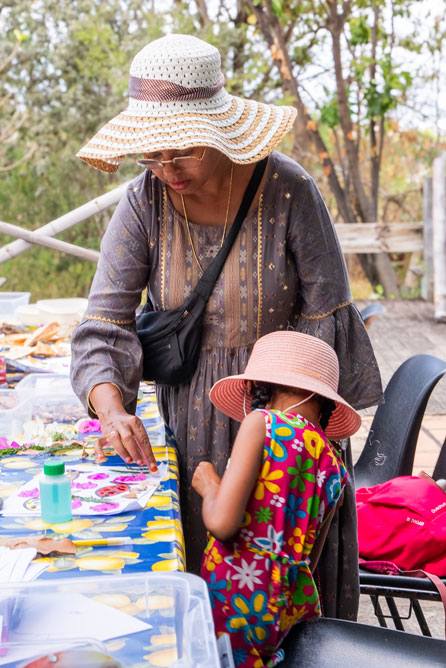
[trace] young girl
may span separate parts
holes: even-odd
[[[230,464],[221,480],[210,462],[201,462],[194,474],[192,485],[203,498],[202,518],[211,536],[203,557],[201,574],[208,584],[217,634],[229,633],[236,666],[256,667],[277,665],[284,657],[279,645],[291,627],[299,620],[320,616],[319,598],[313,574],[334,509],[346,480],[346,472],[338,453],[328,439],[342,439],[355,433],[360,425],[360,416],[337,393],[339,373],[338,359],[332,348],[317,338],[292,331],[278,331],[260,338],[255,344],[244,374],[221,379],[211,388],[210,397],[214,405],[227,415],[242,422],[233,446]]]

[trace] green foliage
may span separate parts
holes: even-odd
[[[340,120],[339,115],[339,110],[337,96],[335,95],[330,96],[328,89],[324,86],[324,91],[328,99],[328,101],[321,106],[320,113],[320,119],[322,123],[332,129],[339,125]]]
[[[12,170],[0,172],[0,219],[32,230],[74,209],[136,174],[131,163],[126,161],[115,176],[97,173],[75,157],[76,152],[105,122],[126,108],[129,62],[146,43],[170,31],[195,34],[219,47],[230,93],[283,104],[296,104],[295,93],[267,46],[273,42],[262,32],[264,23],[251,19],[270,8],[286,45],[297,88],[311,118],[320,120],[318,131],[333,159],[337,175],[345,170],[345,139],[340,128],[341,111],[348,116],[358,147],[359,171],[370,162],[371,153],[363,138],[375,119],[383,119],[385,132],[399,106],[409,98],[417,73],[403,56],[429,52],[432,62],[442,62],[446,28],[440,13],[427,16],[430,28],[423,39],[415,28],[398,39],[397,21],[414,21],[411,10],[418,5],[418,0],[354,0],[344,5],[348,13],[337,16],[341,45],[342,70],[347,97],[346,108],[339,109],[338,79],[334,76],[332,3],[321,0],[242,0],[225,5],[204,0],[210,18],[199,17],[201,3],[176,0],[155,1],[106,0],[11,0],[0,5],[0,168],[16,164]],[[6,290],[31,290],[32,298],[87,295],[96,265],[44,248],[34,248],[3,264],[0,274],[7,277]],[[58,238],[97,250],[111,210],[66,231]],[[393,192],[403,193],[407,183],[400,131],[393,125],[395,140],[390,142],[384,165],[395,162],[391,180]],[[439,145],[438,138],[418,138],[411,146],[413,165],[430,165]],[[309,145],[301,149],[308,166],[324,187],[325,170]],[[297,156],[300,137],[289,134],[281,149]],[[350,183],[346,191],[355,209],[357,198]],[[369,173],[361,174],[368,194]],[[342,159],[344,170],[338,168]]]
[[[369,44],[371,35],[371,30],[367,23],[367,19],[363,16],[351,18],[349,22],[350,34],[350,45],[355,46],[361,44]]]
[[[410,73],[406,71],[397,71],[393,68],[390,55],[388,54],[378,63],[381,67],[382,80],[382,84],[378,85],[375,80],[371,80],[365,90],[364,97],[367,103],[367,118],[380,117],[384,117],[390,110],[395,108],[403,99],[408,89],[412,83],[412,77]]]

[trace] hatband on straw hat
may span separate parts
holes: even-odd
[[[292,126],[296,116],[295,107],[271,105],[230,95],[225,89],[220,54],[215,47],[191,35],[171,34],[147,44],[135,57],[130,67],[129,100],[127,109],[107,123],[76,155],[100,171],[115,172],[126,155],[168,150],[178,150],[202,146],[216,148],[236,163],[253,163],[270,154]]]
[[[313,336],[292,331],[276,331],[262,337],[255,343],[244,373],[239,375],[231,376],[221,379],[215,383],[210,392],[210,399],[216,407],[231,418],[242,421],[244,417],[244,404],[247,412],[251,410],[251,397],[247,396],[246,381],[253,381],[271,383],[309,391],[334,401],[336,406],[325,430],[327,437],[333,440],[343,439],[355,433],[361,425],[361,416],[337,393],[339,378],[339,365],[336,353],[327,343]]]

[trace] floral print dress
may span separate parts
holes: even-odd
[[[322,524],[338,500],[346,480],[346,473],[343,463],[321,429],[294,412],[286,412],[262,410],[266,424],[266,435],[261,468],[240,528],[232,541],[222,542],[211,536],[204,554],[201,573],[208,585],[217,635],[226,632],[230,636],[235,665],[255,668],[277,665],[283,658],[283,650],[278,648],[290,628],[300,620],[317,617],[321,614],[318,591],[310,569],[310,554]]]

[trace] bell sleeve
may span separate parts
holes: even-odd
[[[138,390],[142,369],[142,349],[136,332],[135,313],[140,303],[142,290],[146,287],[149,274],[148,233],[147,222],[150,218],[147,212],[143,215],[147,201],[144,188],[145,180],[141,177],[131,184],[115,210],[101,243],[101,251],[96,273],[92,285],[84,318],[75,330],[72,337],[71,381],[74,390],[90,414],[95,414],[89,401],[89,395],[94,386],[103,383],[113,383],[121,393],[125,409],[132,414],[135,410]]]
[[[296,192],[290,212],[287,245],[295,262],[299,279],[299,298],[297,303],[296,330],[323,339],[334,348],[338,356],[340,368],[339,394],[355,408],[359,410],[382,402],[382,390],[380,374],[371,343],[360,315],[352,300],[345,262],[333,223],[320,193],[313,179],[301,169],[296,178]]]

